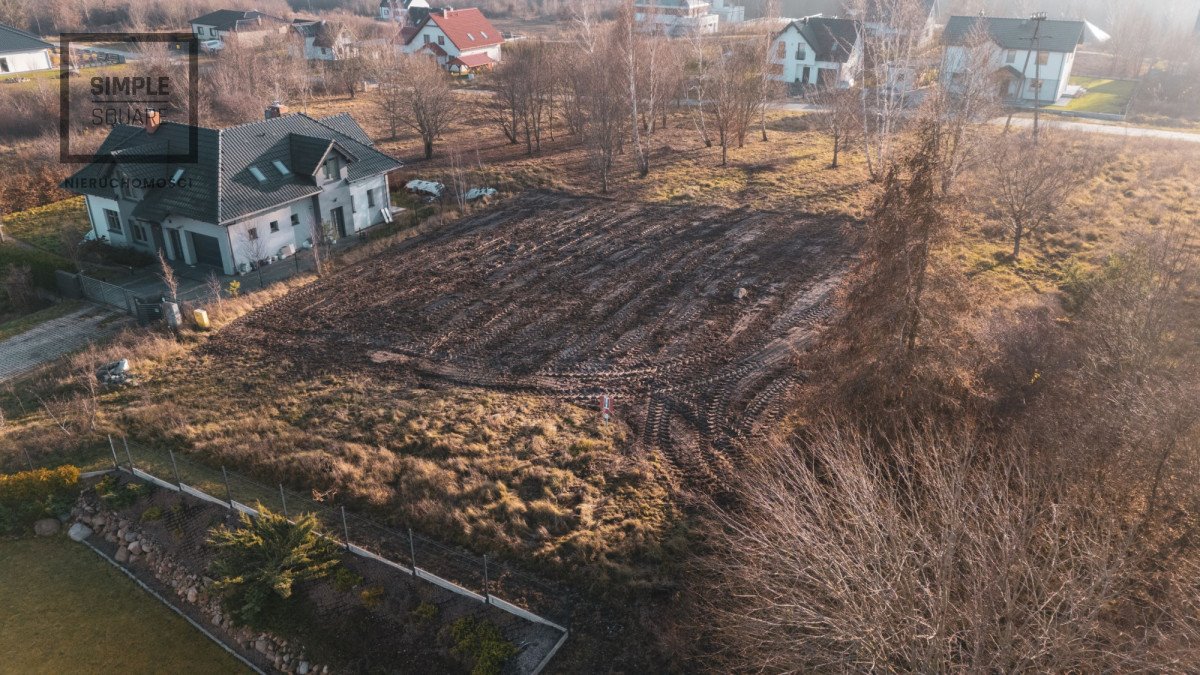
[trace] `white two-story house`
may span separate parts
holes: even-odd
[[[379,151],[358,124],[346,113],[316,120],[303,114],[287,114],[286,107],[276,104],[267,109],[264,120],[223,129],[198,128],[171,122],[158,123],[156,114],[149,114],[146,127],[115,126],[97,152],[95,160],[62,183],[64,188],[84,196],[94,234],[115,246],[128,247],[151,253],[161,249],[170,260],[216,268],[225,274],[245,273],[263,261],[281,260],[310,245],[319,225],[335,240],[391,219],[388,173],[403,165]],[[196,162],[161,162],[162,157],[188,155],[191,133],[195,133]]]
[[[403,49],[404,53],[426,53],[435,58],[440,65],[455,73],[490,69],[502,60],[502,45],[504,40],[500,31],[492,25],[478,8],[452,9],[433,9],[418,25],[405,30],[406,39]]]
[[[707,0],[633,0],[634,20],[639,31],[674,36],[716,33],[719,27],[720,15],[712,10],[712,4]]]
[[[354,37],[348,28],[339,22],[333,22],[324,20],[296,19],[293,23],[293,29],[303,42],[303,55],[308,60],[332,61],[350,58],[358,55]]]
[[[944,49],[941,68],[942,83],[953,90],[955,79],[963,77],[972,60],[969,54],[971,36],[985,30],[992,53],[990,58],[1000,97],[1004,100],[1046,104],[1054,103],[1066,93],[1075,58],[1076,49],[1085,39],[1087,27],[1085,21],[1044,20],[984,17],[954,16],[947,23],[943,37]]]
[[[53,67],[50,52],[53,45],[29,33],[4,25],[0,23],[0,76],[49,69]]]
[[[818,86],[848,88],[854,85],[862,64],[862,45],[861,24],[855,20],[818,17],[810,17],[790,22],[774,39],[772,59],[772,79],[788,83],[794,87]]]

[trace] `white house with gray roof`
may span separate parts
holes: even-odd
[[[969,55],[971,35],[986,35],[986,47],[992,51],[990,59],[999,97],[1004,100],[1047,104],[1056,102],[1066,91],[1075,59],[1076,49],[1088,36],[1088,25],[1085,21],[1042,20],[972,16],[952,16],[948,22],[943,35],[944,50],[941,72],[943,84],[953,89],[955,80],[964,76],[972,61]]]
[[[31,34],[0,23],[0,77],[27,72],[49,69],[53,67],[50,52],[53,45]]]
[[[810,17],[790,22],[775,38],[773,45],[771,78],[798,87],[813,87],[848,88],[854,85],[862,66],[863,43],[861,22],[848,19]]]
[[[113,128],[92,162],[62,183],[64,188],[86,196],[87,210],[94,233],[112,244],[152,253],[161,249],[170,260],[217,268],[225,274],[245,273],[261,262],[286,258],[310,245],[320,223],[333,239],[350,236],[391,218],[388,173],[403,164],[376,149],[372,141],[347,113],[319,119],[302,114],[287,114],[284,106],[268,107],[265,120],[224,129],[195,128],[179,123],[150,121],[145,128],[122,125]],[[196,131],[197,154],[195,163],[159,163],[162,155],[186,155],[191,131]]]

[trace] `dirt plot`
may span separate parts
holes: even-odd
[[[646,446],[661,448],[693,486],[707,484],[727,472],[740,441],[756,436],[776,415],[790,387],[798,381],[790,358],[816,335],[849,252],[839,221],[793,214],[625,203],[553,192],[534,192],[426,236],[410,240],[255,312],[222,333],[206,349],[245,356],[251,344],[265,356],[283,354],[308,368],[346,367],[452,383],[586,402],[607,393]]]

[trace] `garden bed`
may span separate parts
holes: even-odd
[[[85,494],[86,504],[97,513],[82,516],[97,527],[89,540],[106,555],[119,562],[162,595],[176,601],[182,610],[251,662],[268,672],[324,672],[394,670],[402,663],[422,672],[471,672],[476,661],[466,647],[479,626],[496,626],[498,636],[518,650],[499,672],[523,673],[532,671],[562,634],[549,627],[528,622],[495,608],[414,578],[403,570],[343,552],[337,574],[323,579],[298,582],[285,611],[265,618],[259,630],[236,626],[225,612],[209,578],[204,577],[214,559],[214,549],[206,543],[211,529],[220,525],[238,528],[238,516],[223,506],[119,476],[117,485],[133,485],[136,496],[111,501],[114,508],[108,509],[93,489]],[[151,552],[131,554],[128,549],[133,542],[149,546]],[[111,495],[127,489],[107,484],[104,491]]]

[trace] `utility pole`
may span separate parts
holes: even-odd
[[[1042,82],[1040,75],[1041,56],[1040,43],[1040,29],[1042,24],[1047,18],[1047,14],[1043,12],[1037,12],[1031,16],[1031,20],[1035,22],[1035,26],[1032,41],[1036,53],[1034,90],[1035,96],[1033,139],[1036,146],[1039,136],[1040,115]]]

